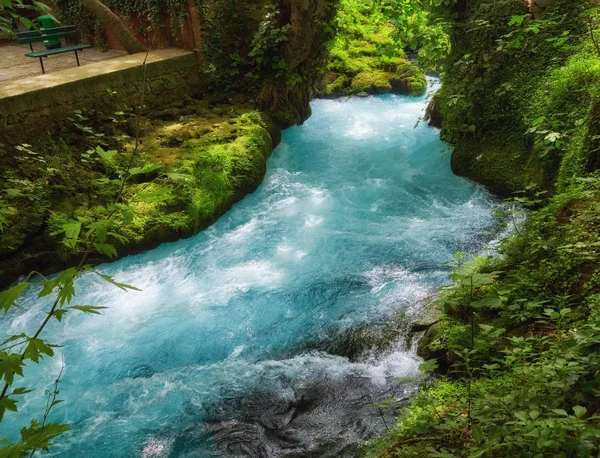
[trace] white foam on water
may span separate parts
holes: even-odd
[[[447,281],[448,267],[444,264],[455,251],[477,252],[483,244],[481,234],[493,227],[493,200],[480,188],[452,174],[437,132],[422,123],[414,128],[426,104],[426,99],[388,96],[314,102],[314,115],[304,125],[285,130],[283,142],[272,155],[263,185],[207,230],[197,236],[103,266],[98,269],[142,290],[126,293],[87,273],[77,284],[77,304],[108,306],[102,317],[71,313],[61,323],[51,322],[47,335],[63,346],[65,368],[60,394],[66,401],[53,411],[53,420],[70,422],[74,429],[50,456],[145,457],[174,456],[173,433],[203,421],[203,408],[229,399],[267,391],[285,397],[291,383],[358,378],[380,388],[391,380],[418,376],[419,358],[398,342],[388,353],[359,362],[313,350],[321,340],[331,338],[330,329],[351,330],[397,314],[416,314],[425,300]],[[15,438],[23,422],[44,410],[44,392],[60,372],[62,361],[55,357],[51,363],[26,368],[37,384],[10,425]],[[44,316],[49,303],[36,300],[33,290],[18,312],[4,318],[3,326],[12,333],[31,332]]]

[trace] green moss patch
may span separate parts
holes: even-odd
[[[117,215],[114,231],[118,254],[122,255],[157,246],[161,242],[174,240],[192,235],[211,224],[234,204],[259,186],[266,172],[266,161],[275,145],[280,141],[280,130],[268,116],[249,105],[209,105],[202,102],[194,102],[168,113],[148,114],[140,119],[141,134],[139,151],[133,166],[138,167],[150,166],[150,172],[136,175],[128,185],[122,199],[133,208],[134,218],[129,222]],[[2,158],[4,183],[10,183],[12,187],[2,190],[2,197],[17,211],[10,218],[8,227],[0,234],[0,273],[4,284],[31,270],[54,271],[76,262],[80,254],[60,242],[61,236],[55,236],[67,221],[79,218],[103,219],[119,188],[118,164],[126,165],[137,142],[126,137],[139,124],[136,118],[114,120],[103,123],[104,115],[81,114],[74,132],[64,132],[60,141],[49,140]],[[99,141],[104,142],[104,150],[115,149],[114,167],[106,163],[89,147]],[[139,196],[170,195],[167,200],[154,201]],[[79,129],[85,129],[89,137],[82,136]],[[91,260],[98,263],[105,259],[98,257]]]
[[[330,53],[330,60],[318,92],[319,97],[338,97],[348,95],[393,93],[418,96],[425,93],[427,84],[423,73],[414,65],[404,58],[404,51],[397,46],[392,38],[393,28],[380,12],[376,11],[378,7],[374,2],[364,2],[359,11],[344,10],[345,4],[341,5],[338,14],[338,22],[342,24]]]

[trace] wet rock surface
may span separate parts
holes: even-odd
[[[382,411],[370,404],[394,397],[397,401],[396,406],[405,400],[414,390],[415,386],[390,377],[383,383],[375,383],[370,379],[358,374],[339,380],[323,379],[288,385],[287,389],[277,395],[270,393],[258,393],[250,397],[231,399],[213,406],[209,410],[209,417],[204,426],[214,442],[217,449],[225,456],[233,458],[252,457],[260,458],[283,457],[356,457],[361,441],[384,431],[385,427],[394,421],[394,408]]]

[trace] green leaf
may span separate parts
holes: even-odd
[[[582,406],[577,405],[573,407],[573,410],[577,418],[583,418],[587,412],[587,410],[586,408]]]
[[[44,426],[41,426],[38,421],[32,420],[30,427],[21,429],[21,442],[27,445],[27,450],[37,449],[46,451],[52,445],[51,440],[61,434],[70,430],[69,426],[65,424],[49,423]]]
[[[471,307],[479,309],[497,309],[501,307],[503,303],[501,299],[496,297],[491,297],[490,298],[486,298],[476,301],[470,303]]]
[[[88,236],[95,236],[101,244],[105,243],[108,232],[114,225],[114,221],[106,219],[93,222],[86,226]]]
[[[79,220],[73,220],[69,222],[62,225],[62,230],[51,233],[52,236],[58,235],[64,232],[63,243],[70,248],[75,248],[78,242],[83,222]]]
[[[39,360],[43,358],[43,354],[51,357],[55,354],[51,347],[46,344],[43,340],[39,339],[30,338],[28,340],[28,344],[24,352],[24,359],[29,359],[36,363],[39,363]]]
[[[181,173],[166,173],[167,178],[174,181],[180,181],[186,180],[190,178],[190,175],[185,174]]]
[[[115,161],[116,158],[118,154],[118,152],[113,150],[107,151],[105,151],[102,147],[98,146],[95,151],[98,154],[105,165],[108,165],[113,167],[116,166]]]
[[[70,303],[73,297],[75,296],[74,281],[79,275],[79,273],[76,268],[69,268],[62,272],[58,279],[60,288],[57,297],[61,306],[66,303]]]
[[[24,387],[18,387],[20,388],[15,388],[12,393],[12,395],[21,395],[26,394],[31,392],[33,391]]]
[[[109,205],[108,210],[111,211],[118,211],[120,212],[127,223],[131,223],[133,219],[134,215],[134,211],[133,208],[127,205],[114,203],[114,204]]]
[[[6,397],[0,399],[0,420],[1,422],[4,416],[4,415],[7,410],[10,411],[17,412],[17,401],[6,396]],[[0,453],[2,451],[1,447],[0,449]]]
[[[132,176],[151,173],[152,172],[161,168],[162,168],[162,166],[158,164],[148,163],[150,164],[145,164],[141,167],[137,167],[129,169],[129,174]]]
[[[23,368],[25,364],[22,360],[21,355],[15,353],[9,354],[5,352],[0,352],[0,380],[4,380],[5,383],[9,385],[13,384],[15,374],[23,377]]]
[[[552,413],[553,412],[558,415],[563,416],[569,416],[567,412],[563,409],[552,409]]]
[[[522,411],[518,411],[514,413],[514,415],[515,417],[523,422],[527,423],[529,419],[526,413]]]
[[[58,287],[60,283],[60,277],[56,277],[55,279],[49,280],[45,280],[43,283],[44,286],[38,295],[38,298],[46,297],[52,293],[56,287]]]
[[[93,306],[71,306],[70,309],[72,309],[80,311],[84,313],[101,315],[100,310],[103,310],[108,308],[109,307]]]
[[[482,428],[480,425],[474,424],[472,427],[472,435],[475,442],[479,443],[483,442],[484,437],[484,433]]]
[[[126,284],[117,282],[110,276],[101,274],[98,272],[94,270],[94,272],[106,281],[111,284],[125,291],[129,290],[142,291],[137,288]]]
[[[418,369],[423,372],[433,372],[438,368],[438,364],[436,360],[432,358],[432,360],[425,361],[425,362],[419,365]]]
[[[94,246],[99,253],[106,255],[110,258],[115,258],[118,254],[116,249],[113,245],[104,243],[95,243]]]
[[[60,322],[61,322],[64,316],[68,311],[69,310],[61,309],[56,309],[54,312],[54,317]]]
[[[16,302],[20,296],[31,283],[26,282],[22,282],[0,293],[0,309],[2,309],[5,314],[13,307],[17,307]]]

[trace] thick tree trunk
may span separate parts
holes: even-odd
[[[144,52],[146,49],[127,28],[125,24],[107,7],[98,0],[81,0],[81,2],[86,9],[95,17],[96,17],[105,28],[113,33],[121,44],[129,54]]]

